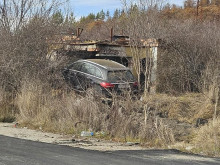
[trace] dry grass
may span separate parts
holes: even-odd
[[[212,104],[210,99],[205,95],[200,93],[186,93],[186,94],[179,96],[172,96],[165,94],[161,94],[151,95],[145,98],[144,97],[144,102],[150,106],[154,109],[163,117],[180,121],[181,122],[185,122],[189,123],[194,124],[198,118],[202,118],[207,119],[211,118],[213,115],[214,104]]]
[[[174,139],[171,130],[167,124],[166,125],[156,116],[149,118],[147,124],[145,124],[145,118],[143,108],[143,103],[139,100],[132,98],[128,93],[122,96],[114,95],[112,104],[104,104],[99,97],[93,95],[93,92],[89,92],[84,96],[77,95],[73,91],[69,92],[62,91],[60,92],[56,92],[47,86],[46,87],[40,82],[35,81],[33,82],[29,82],[23,83],[21,91],[17,96],[16,103],[19,108],[20,112],[17,118],[19,122],[34,128],[41,128],[47,131],[67,133],[78,133],[83,130],[91,130],[95,132],[103,131],[111,138],[122,141],[140,141],[147,144],[147,145],[164,147],[169,144],[174,142]]]
[[[98,118],[101,110],[98,105],[93,99],[92,97],[76,97],[76,94],[73,92],[68,93],[66,92],[57,92],[48,87],[46,88],[39,83],[33,82],[35,83],[27,83],[23,84],[21,92],[17,97],[17,105],[20,111],[18,118],[22,123],[25,123],[35,127],[40,127],[48,131],[59,132],[72,133],[82,129],[90,129],[90,127],[98,129],[100,122],[99,124],[100,119]]]
[[[166,148],[167,146],[175,143],[175,140],[174,135],[172,130],[172,126],[168,124],[165,124],[162,119],[155,117],[155,120],[149,120],[146,125],[144,125],[143,130],[140,135],[141,139],[142,139],[142,143],[146,146],[155,147],[159,147]]]
[[[14,107],[14,97],[10,92],[10,94],[6,92],[5,91],[4,89],[0,88],[0,122],[12,122],[15,120],[15,116],[17,113],[17,109],[15,105]]]
[[[202,118],[209,119],[213,114],[213,105],[203,94],[184,94],[186,95],[176,97],[163,94],[149,95],[141,101],[133,98],[127,92],[124,96],[113,95],[113,102],[110,104],[104,104],[100,98],[91,91],[82,96],[77,94],[72,91],[68,92],[64,90],[54,90],[46,84],[38,81],[29,82],[23,83],[21,91],[17,96],[16,103],[20,112],[17,118],[19,122],[38,129],[41,128],[46,131],[56,132],[70,134],[74,133],[78,134],[83,130],[91,130],[95,132],[105,132],[106,137],[120,141],[136,141],[140,142],[145,146],[166,148],[169,145],[174,144],[176,140],[186,140],[190,142],[192,136],[189,131],[193,129],[185,124],[190,123],[194,125],[197,118]],[[206,132],[200,132],[201,136]]]
[[[210,120],[210,121],[207,125],[203,126],[195,131],[195,136],[193,140],[195,147],[194,151],[197,153],[212,156],[220,156],[220,118],[219,118],[215,120]]]

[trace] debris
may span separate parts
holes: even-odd
[[[128,142],[124,145],[129,146],[139,145],[139,143],[135,142]]]
[[[196,120],[196,124],[195,127],[200,127],[198,126],[204,125],[208,123],[208,120],[207,119],[199,118]]]
[[[95,134],[93,132],[87,131],[82,131],[81,133],[81,137],[93,136]]]

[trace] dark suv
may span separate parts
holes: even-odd
[[[94,88],[96,92],[102,93],[108,95],[112,92],[120,93],[125,90],[137,91],[137,83],[134,77],[129,68],[128,68],[123,65],[116,62],[110,60],[98,59],[88,59],[86,60],[79,60],[70,65],[66,68],[64,69],[63,74],[65,79],[74,89],[86,91],[89,88]]]

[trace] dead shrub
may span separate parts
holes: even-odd
[[[157,132],[155,125],[155,118],[159,116],[158,121],[162,118],[163,122],[166,127],[162,127],[164,130],[171,131],[176,141],[183,141],[190,142],[192,139],[192,131],[194,126],[196,126],[198,119],[202,119],[207,120],[213,117],[214,111],[214,105],[206,95],[198,93],[188,93],[178,96],[172,96],[165,94],[161,94],[149,95],[145,98],[143,98],[143,102],[148,106],[147,112],[147,116],[148,120],[146,121],[147,125],[146,132],[149,131],[149,133],[146,133],[146,139],[155,139],[162,136],[155,136],[156,138],[150,137]],[[164,145],[157,142],[158,141],[160,142],[160,140],[151,141],[151,144],[155,143],[160,145]],[[219,106],[217,112],[217,115],[219,115]],[[149,118],[153,120],[151,122]],[[141,135],[145,137],[145,134]],[[161,122],[156,122],[157,124]],[[160,127],[156,127],[160,129]],[[158,138],[161,139],[163,138]]]
[[[47,131],[70,133],[78,133],[83,130],[91,130],[95,132],[104,131],[109,137],[124,141],[139,141],[148,145],[149,146],[154,146],[165,147],[175,141],[174,136],[168,123],[165,124],[157,115],[156,113],[149,118],[145,125],[145,117],[143,109],[143,102],[137,99],[135,99],[128,93],[121,96],[119,95],[113,95],[112,102],[111,104],[105,103],[92,92],[88,92],[84,95],[79,95],[73,92],[65,92],[65,90],[58,92],[56,92],[46,84],[36,80],[34,81],[28,81],[23,83],[21,91],[18,95],[16,102],[20,111],[18,118],[19,122],[24,123],[27,125],[37,128],[41,127],[43,129]],[[58,93],[57,95],[53,93]]]
[[[149,146],[166,147],[170,144],[173,144],[175,140],[169,123],[164,123],[162,119],[158,117],[157,113],[152,112],[153,114],[148,117],[145,123],[145,116],[143,108],[144,104],[141,100],[135,99],[128,94],[125,95],[121,96],[117,95],[113,97],[113,102],[109,116],[109,118],[106,122],[108,125],[107,130],[111,137],[117,138],[121,139],[125,141],[138,141],[145,145]]]
[[[199,93],[188,93],[178,96],[174,96],[166,94],[164,94],[148,95],[145,99],[144,97],[144,102],[157,111],[161,117],[166,118],[173,119],[182,122],[193,123],[195,122],[197,118],[203,118],[208,119],[212,117],[213,113],[214,105],[206,95]]]
[[[95,132],[104,131],[108,137],[124,141],[138,141],[148,146],[166,147],[175,142],[175,139],[184,139],[178,136],[190,136],[188,130],[188,125],[183,123],[191,123],[195,122],[197,118],[207,117],[208,120],[213,113],[213,105],[211,105],[210,109],[204,110],[206,104],[208,105],[203,95],[199,94],[187,94],[176,97],[163,94],[149,95],[141,101],[139,99],[135,99],[128,93],[121,95],[113,95],[112,102],[110,103],[105,102],[91,91],[87,91],[84,95],[77,94],[73,91],[67,91],[63,89],[54,89],[50,87],[50,85],[39,80],[30,81],[29,80],[22,83],[22,87],[20,92],[17,96],[16,103],[20,112],[17,118],[19,122],[36,128],[40,127],[46,131],[69,133],[70,134],[75,133],[79,134],[83,130],[91,130]],[[178,122],[182,122],[184,126],[177,126]],[[149,107],[145,110],[144,106]]]
[[[44,84],[40,81],[34,81],[26,82],[22,84],[21,92],[17,95],[16,104],[18,105],[20,113],[18,118],[21,122],[28,123],[33,126],[42,127],[48,131],[61,132],[78,131],[76,130],[88,129],[99,130],[101,117],[100,116],[102,110],[99,106],[99,102],[94,101],[94,97],[89,95],[85,97],[78,96],[73,92],[68,93],[64,91],[58,92],[54,92],[54,90],[48,84]],[[58,93],[58,95],[54,94]]]
[[[6,92],[3,88],[0,88],[0,122],[13,122],[15,119],[15,117],[17,113],[17,108],[14,104],[14,97],[16,97],[12,94],[14,93],[10,93]]]
[[[20,117],[25,120],[25,119],[34,118],[42,111],[43,101],[47,101],[43,99],[43,90],[42,86],[38,85],[39,84],[35,81],[36,82],[28,82],[24,81],[20,92],[17,96],[16,102],[20,111]]]
[[[106,120],[106,124],[105,128],[109,133],[111,137],[116,137],[125,141],[129,139],[137,139],[138,137],[140,125],[140,120],[137,118],[141,115],[138,112],[140,108],[141,104],[140,101],[133,99],[131,95],[130,94],[125,92],[123,95],[113,95],[111,108],[110,106],[109,108],[108,119]]]
[[[194,136],[193,142],[195,146],[194,150],[196,153],[203,154],[211,156],[220,156],[220,118],[219,118],[215,120],[210,120],[208,124],[204,126],[201,127],[195,131],[195,138]]]
[[[173,130],[172,132],[172,128],[169,124],[165,124],[162,119],[158,118],[159,117],[154,117],[154,118],[149,120],[145,126],[143,126],[143,129],[141,133],[140,131],[140,135],[142,142],[143,143],[148,146],[153,147],[166,147],[169,145],[174,144],[175,140]]]
[[[164,146],[173,142],[169,128],[164,125],[162,121],[157,120],[144,126],[144,118],[141,101],[133,98],[129,93],[122,96],[114,95],[113,100],[111,104],[103,103],[101,99],[96,96],[93,92],[88,92],[83,96],[74,93],[73,91],[69,92],[62,91],[60,92],[56,92],[46,84],[45,84],[37,80],[34,81],[25,81],[22,86],[20,93],[17,96],[16,103],[20,112],[18,116],[19,123],[20,122],[35,128],[41,128],[47,131],[70,133],[78,133],[83,130],[91,130],[95,132],[104,131],[112,138],[116,138],[125,141],[139,141],[152,143],[153,139],[159,139],[157,143],[155,140],[153,145]],[[153,129],[153,132],[149,131]],[[58,93],[57,95],[53,93]]]

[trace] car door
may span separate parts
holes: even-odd
[[[90,76],[89,75],[90,65],[87,63],[82,63],[81,67],[79,71],[76,76],[77,76],[77,79],[79,83],[79,88],[82,90],[86,90],[89,85],[89,81],[90,83],[89,78]]]
[[[80,84],[80,82],[77,75],[78,75],[78,73],[81,69],[82,64],[81,62],[77,62],[73,64],[69,67],[68,78],[69,76],[69,82],[71,85],[72,86],[77,89],[79,88]]]
[[[80,71],[77,76],[80,82],[82,89],[85,90],[89,87],[91,87],[95,84],[93,83],[97,83],[98,78],[99,80],[99,82],[102,77],[101,75],[101,71],[100,70],[99,71],[97,67],[92,64],[88,63],[83,63]]]

